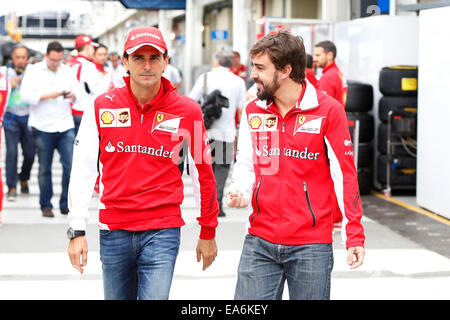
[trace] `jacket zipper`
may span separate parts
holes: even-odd
[[[142,126],[144,115],[142,112],[140,122]]]
[[[310,212],[312,216],[313,222],[312,227],[314,227],[316,223],[316,220],[315,215],[312,209],[311,205],[310,200],[307,189],[306,182],[303,182],[305,195],[306,197],[307,202]]]
[[[255,202],[257,207],[257,211],[252,217],[250,221],[251,221],[251,224],[258,213],[259,215],[260,209],[258,202],[258,194],[259,192],[262,179],[262,176],[259,180],[256,190],[255,198]]]

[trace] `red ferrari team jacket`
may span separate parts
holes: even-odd
[[[318,89],[322,90],[345,106],[347,97],[347,85],[344,79],[343,75],[338,67],[334,61],[333,63],[323,69],[321,78],[319,80]]]
[[[77,230],[84,230],[88,214],[88,209],[98,172],[100,176],[99,227],[105,229],[144,230],[184,226],[180,208],[183,198],[183,184],[178,166],[179,152],[183,140],[187,141],[190,151],[191,176],[194,180],[194,193],[200,206],[200,216],[198,220],[201,227],[200,238],[209,239],[214,237],[219,209],[216,197],[216,186],[211,164],[210,149],[200,107],[196,102],[178,93],[165,78],[161,78],[161,89],[155,98],[141,109],[130,89],[128,77],[124,77],[126,85],[108,92],[99,96],[95,101],[93,110],[85,110],[79,131],[75,141],[74,153],[69,190],[70,225]]]
[[[344,215],[341,232],[347,247],[364,246],[365,237],[363,227],[360,221],[362,217],[362,208],[353,156],[353,151],[345,111],[337,101],[313,87],[308,81],[304,81],[302,93],[296,105],[283,118],[274,103],[255,99],[248,103],[243,112],[239,135],[237,161],[234,166],[230,190],[239,191],[250,199],[249,233],[274,243],[289,245],[332,243],[333,211],[340,210]]]

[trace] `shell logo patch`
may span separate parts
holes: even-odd
[[[131,127],[131,123],[130,108],[121,108],[119,109],[99,109],[99,119],[100,127]]]
[[[100,120],[101,120],[103,124],[107,125],[111,125],[113,121],[115,118],[113,113],[109,111],[104,111],[101,115]]]
[[[254,130],[255,130],[259,129],[262,123],[262,121],[260,117],[258,116],[252,116],[249,121],[250,127]]]

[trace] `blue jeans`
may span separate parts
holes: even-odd
[[[290,300],[330,300],[330,281],[333,264],[333,257],[332,244],[290,245],[281,245],[272,243],[253,235],[248,234],[245,240],[238,270],[238,277],[235,294],[235,300],[281,300],[286,279],[287,280]]]
[[[107,230],[100,230],[100,256],[102,263],[103,274],[104,296],[106,300],[147,300],[151,299],[160,300],[168,300],[175,264],[179,249],[180,241],[180,228],[173,228],[149,230],[145,231]]]
[[[63,169],[62,182],[62,190],[59,203],[60,210],[68,209],[68,188],[72,163],[73,150],[73,146],[75,135],[73,128],[63,132],[48,133],[32,128],[32,132],[35,142],[39,162],[38,179],[40,194],[40,203],[41,209],[48,208],[52,208],[51,199],[53,195],[52,176],[52,167],[53,157],[55,149],[58,151]]]
[[[27,125],[28,119],[28,115],[22,116],[17,116],[9,112],[6,112],[3,117],[3,124],[5,136],[6,149],[5,170],[6,180],[8,188],[16,188],[18,180],[23,181],[27,181],[30,179],[30,175],[35,155],[35,147],[33,137],[30,130]],[[17,166],[18,158],[18,145],[20,142],[23,155],[23,160],[20,173],[18,174]]]

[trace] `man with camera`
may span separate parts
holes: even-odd
[[[234,55],[232,51],[222,50],[214,56],[214,67],[212,71],[202,74],[197,80],[189,95],[190,98],[201,102],[204,120],[211,146],[213,161],[213,169],[217,187],[217,197],[220,207],[219,217],[225,216],[222,206],[223,191],[230,167],[234,157],[234,141],[236,136],[235,115],[240,112],[246,103],[246,89],[245,82],[238,76],[232,73],[229,69],[233,63]]]

